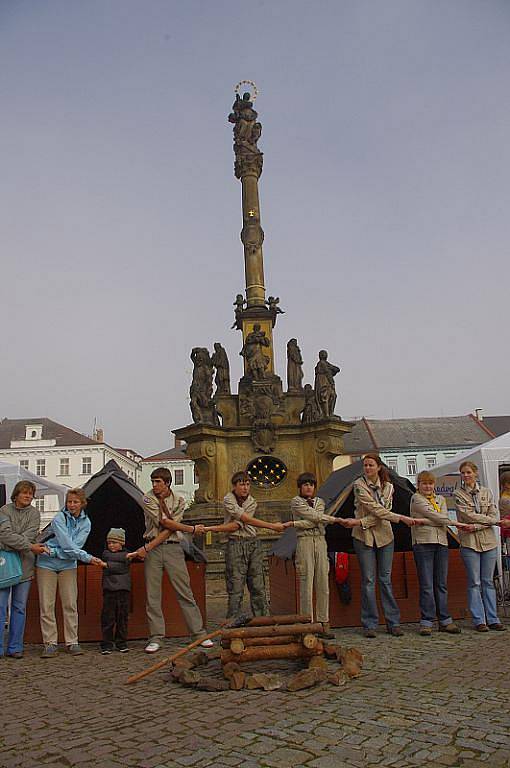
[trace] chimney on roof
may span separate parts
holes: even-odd
[[[175,437],[174,441],[174,445],[176,449],[178,448],[182,448],[183,444],[184,444],[184,440]]]
[[[102,443],[104,442],[104,432],[103,428],[96,428],[94,438],[97,442]]]
[[[482,422],[483,420],[483,409],[481,408],[476,408],[475,411],[475,416],[476,420]]]

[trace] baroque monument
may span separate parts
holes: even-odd
[[[303,471],[314,471],[320,485],[332,471],[333,458],[343,452],[342,436],[353,426],[334,414],[337,397],[335,377],[341,369],[329,362],[327,350],[318,351],[314,382],[303,385],[303,359],[296,337],[287,342],[286,390],[275,369],[273,333],[279,316],[283,314],[279,297],[266,296],[262,245],[265,239],[261,221],[258,184],[263,168],[263,154],[257,145],[263,130],[253,105],[257,94],[255,84],[245,81],[236,88],[236,97],[228,118],[233,127],[234,149],[234,173],[242,187],[242,228],[240,236],[244,251],[245,290],[234,299],[234,328],[242,333],[239,353],[242,358],[244,371],[235,392],[230,379],[230,365],[225,349],[216,341],[212,355],[206,347],[195,347],[191,353],[193,371],[190,389],[190,406],[193,423],[174,431],[177,438],[187,441],[187,453],[195,462],[199,485],[195,498],[194,516],[203,512],[204,519],[221,517],[221,501],[230,488],[230,477],[237,470],[247,470],[252,480],[252,495],[257,499],[261,516],[269,519],[285,510],[282,505],[296,494],[296,477]],[[250,89],[241,96],[239,87],[246,84]]]

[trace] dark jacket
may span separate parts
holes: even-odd
[[[126,559],[127,549],[124,548],[117,552],[112,552],[107,549],[103,552],[102,559],[107,563],[108,567],[103,570],[102,583],[103,590],[116,591],[123,590],[130,591],[131,587],[130,565],[128,560]]]

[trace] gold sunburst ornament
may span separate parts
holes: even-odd
[[[241,80],[235,87],[234,91],[236,95],[241,94],[241,91],[245,92],[249,90],[251,102],[254,102],[259,94],[258,89],[256,85],[253,81],[249,80]]]

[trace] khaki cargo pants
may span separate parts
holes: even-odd
[[[178,542],[161,544],[147,554],[144,563],[144,569],[147,601],[146,608],[150,641],[161,642],[165,636],[165,623],[161,604],[162,594],[162,577],[165,570],[176,593],[178,602],[193,641],[205,635],[202,616],[194,597],[190,584],[189,576],[182,547]]]
[[[225,558],[225,566],[226,585],[228,596],[228,603],[227,618],[235,617],[240,614],[245,585],[247,586],[250,594],[251,609],[254,616],[260,616],[269,614],[266,597],[264,573],[264,556],[261,542],[256,538],[230,538],[227,543]]]
[[[329,623],[329,566],[326,541],[324,535],[310,536],[304,535],[297,538],[296,556],[295,560],[296,570],[299,580],[300,606],[300,613],[310,615],[313,621]],[[313,600],[315,592],[315,612],[313,608]]]

